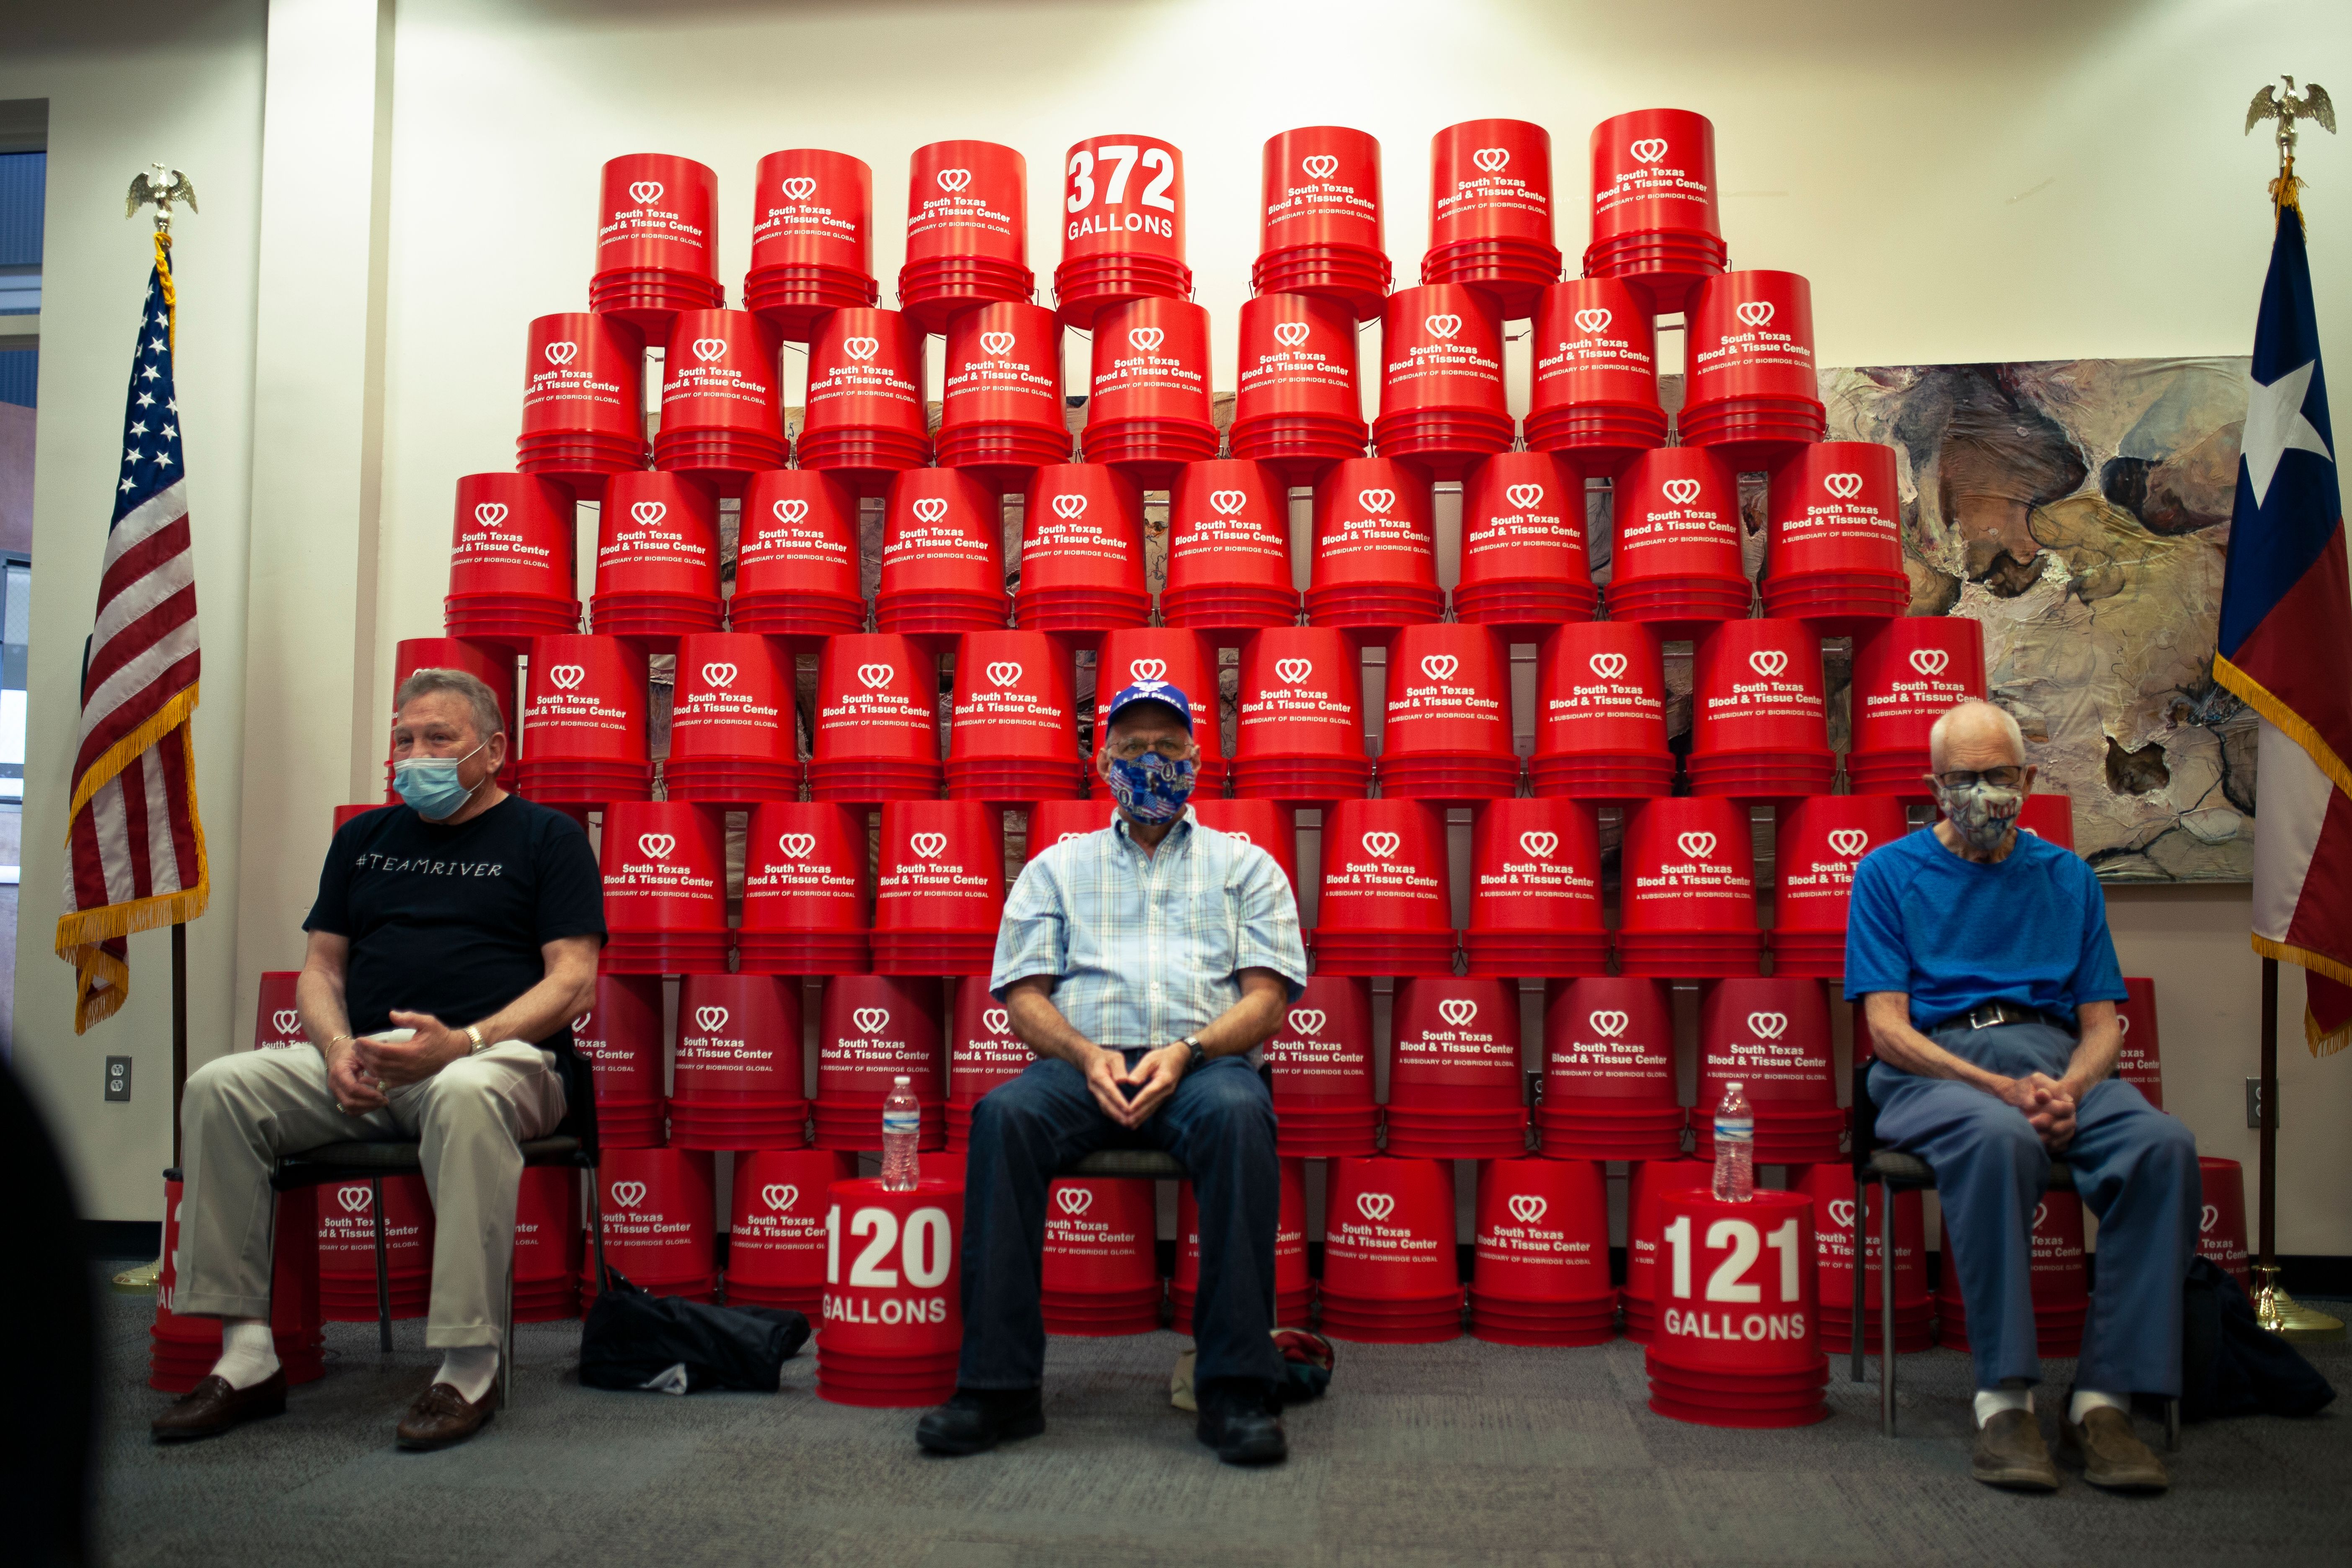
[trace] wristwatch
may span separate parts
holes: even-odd
[[[1209,1059],[1202,1047],[1196,1037],[1187,1037],[1177,1042],[1188,1048],[1189,1052],[1187,1069],[1188,1073],[1201,1068],[1206,1065]]]
[[[478,1025],[468,1025],[462,1031],[470,1042],[469,1056],[479,1055],[487,1047],[487,1043]]]

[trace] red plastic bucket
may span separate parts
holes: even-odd
[[[1092,734],[1098,751],[1107,731],[1107,711],[1110,700],[1129,686],[1143,680],[1167,681],[1184,693],[1194,713],[1195,739],[1202,752],[1197,762],[1196,811],[1226,804],[1214,798],[1223,793],[1228,772],[1216,712],[1220,701],[1214,654],[1202,636],[1181,627],[1122,627],[1106,633],[1097,654]],[[1095,785],[1092,759],[1084,765],[1090,789]],[[1268,845],[1281,858],[1288,851]]]
[[[1740,513],[1733,472],[1719,458],[1705,449],[1686,446],[1651,451],[1637,458],[1615,480],[1612,576],[1606,596],[1611,619],[1658,623],[1664,637],[1699,635],[1712,622],[1747,617],[1753,595],[1742,562]]]
[[[855,1177],[855,1157],[842,1152],[795,1149],[747,1152],[734,1161],[725,1289],[730,1304],[767,1306],[814,1314],[821,1311],[828,1243],[826,1217],[832,1184]]]
[[[1683,445],[1718,447],[1738,466],[1776,465],[1821,437],[1825,424],[1814,361],[1810,284],[1797,273],[1744,269],[1704,279],[1691,289],[1686,304],[1686,397],[1675,424]]]
[[[1657,1197],[1664,1221],[1657,1272],[1657,1324],[1646,1353],[1653,1378],[1652,1408],[1659,1414],[1700,1424],[1752,1426],[1808,1425],[1827,1415],[1820,1393],[1829,1371],[1817,1337],[1818,1287],[1810,1197],[1801,1193],[1759,1191],[1748,1204],[1722,1203],[1705,1191],[1666,1190]],[[1786,1394],[1786,1405],[1756,1399],[1765,1394]],[[1755,1404],[1719,1404],[1717,1397],[1747,1397]]]
[[[1538,640],[1558,623],[1591,620],[1598,603],[1588,560],[1582,482],[1570,468],[1543,451],[1497,453],[1468,471],[1464,489],[1461,575],[1451,595],[1456,620],[1489,626],[1508,642]]]
[[[1192,291],[1192,272],[1185,263],[1185,196],[1181,152],[1169,142],[1150,136],[1118,132],[1075,142],[1064,159],[1062,260],[1055,274],[1055,293],[1064,323],[1079,328],[1094,327],[1103,309],[1146,295],[1181,300]]]
[[[821,638],[864,630],[867,609],[861,587],[856,495],[837,479],[814,469],[767,471],[751,476],[742,499],[734,589],[727,605],[730,629],[785,637],[817,652]]]
[[[1150,619],[1150,601],[1146,584],[1142,541],[1145,530],[1141,495],[1129,475],[1104,465],[1055,462],[1035,469],[1026,487],[1015,621],[1024,632],[1050,633],[1074,646],[1091,646],[1114,628],[1141,627]]]
[[[940,983],[930,977],[834,975],[826,984],[821,1010],[814,1142],[820,1148],[872,1151],[879,1148],[881,1110],[898,1076],[907,1076],[921,1107],[919,1147],[927,1151],[944,1147],[943,1089],[945,1053]]]
[[[1206,634],[1219,646],[1238,646],[1256,627],[1295,625],[1302,600],[1292,582],[1286,496],[1273,465],[1239,459],[1213,459],[1187,464],[1178,471],[1171,493],[1166,580],[1160,605],[1168,625]]]
[[[1047,798],[1076,798],[1081,792],[1071,679],[1063,652],[1043,632],[994,631],[967,634],[959,644],[946,779],[950,800],[1012,804]]]
[[[1453,1170],[1442,1160],[1377,1157],[1336,1159],[1329,1168],[1326,1215],[1325,1265],[1318,1294],[1324,1331],[1334,1338],[1368,1342],[1436,1342],[1460,1337],[1463,1290],[1458,1269]]]
[[[1473,827],[1469,925],[1463,942],[1473,975],[1596,975],[1605,973],[1610,940],[1602,922],[1601,851],[1592,811],[1570,799],[1556,798],[1496,799],[1479,809]]]
[[[1067,461],[1073,443],[1066,421],[1060,322],[1053,311],[1024,301],[978,304],[964,310],[947,324],[942,421],[935,442],[942,466],[975,468],[997,489],[1018,488],[1032,468]]]
[[[1536,707],[1538,747],[1528,767],[1537,795],[1588,799],[1629,799],[1664,795],[1671,791],[1675,763],[1666,743],[1664,677],[1657,636],[1637,622],[1566,624],[1548,635],[1539,650]]]
[[[1311,978],[1265,1049],[1277,1121],[1278,1148],[1285,1156],[1322,1157],[1374,1153],[1377,1121],[1371,1002],[1369,981],[1319,973]]]
[[[875,924],[870,940],[876,969],[881,974],[987,974],[992,958],[1004,893],[1002,813],[977,801],[892,800],[883,804]]]
[[[963,1190],[961,1182],[926,1178],[904,1192],[885,1190],[878,1179],[850,1179],[833,1184],[826,1219],[827,1261],[817,1340],[817,1394],[830,1403],[883,1408],[919,1407],[941,1403],[953,1394],[961,1333],[958,1262]]]
[[[533,319],[527,329],[522,421],[517,443],[517,470],[568,484],[585,499],[597,499],[609,474],[644,468],[648,455],[643,428],[642,373],[645,342],[641,331],[614,316],[565,311]]]
[[[1474,1275],[1470,1289],[1472,1334],[1478,1339],[1505,1343],[1599,1343],[1615,1335],[1616,1290],[1610,1278],[1608,1218],[1602,1172],[1593,1161],[1521,1157],[1485,1162],[1479,1170],[1475,1208]]]
[[[1778,872],[1770,941],[1776,973],[1835,979],[1843,973],[1847,909],[1853,872],[1862,857],[1908,831],[1901,802],[1885,795],[1822,795],[1798,799],[1782,809],[1778,822],[1775,860]]]
[[[716,269],[716,175],[709,167],[687,158],[642,153],[608,160],[601,173],[596,268],[590,284],[591,310],[613,314],[644,331],[665,333],[676,310],[711,308],[721,302]]]
[[[1013,1031],[1008,1011],[992,996],[983,977],[966,977],[956,981],[950,1018],[948,1097],[945,1107],[946,1147],[951,1154],[967,1149],[972,1109],[991,1089],[1023,1074],[1039,1058]]]
[[[1392,279],[1384,247],[1379,142],[1368,132],[1335,126],[1316,126],[1286,131],[1267,139],[1263,150],[1258,256],[1253,265],[1252,287],[1262,299],[1274,292],[1325,297],[1339,303],[1361,321],[1376,316]]]
[[[1786,1163],[1836,1159],[1848,1114],[1837,1106],[1828,1008],[1821,981],[1777,976],[1721,979],[1706,988],[1701,1005],[1697,1091],[1693,1124],[1698,1156],[1711,1160],[1714,1150],[1713,1115],[1729,1082],[1739,1081],[1755,1113],[1755,1158],[1759,1163]]]
[[[727,496],[740,496],[748,472],[783,468],[789,451],[782,425],[777,333],[767,322],[745,310],[681,311],[673,321],[665,359],[660,427],[653,447],[656,468],[700,473]]]
[[[520,647],[537,636],[567,634],[578,630],[581,608],[574,580],[573,502],[571,491],[551,480],[510,472],[465,475],[457,481],[452,549],[444,612],[446,634]]]
[[[1034,294],[1034,277],[1026,260],[1027,217],[1025,159],[1013,148],[979,141],[952,140],[919,147],[910,156],[905,258],[898,283],[901,308],[930,332],[943,331],[957,312],[992,300],[1028,303]]]
[[[265,972],[260,975],[253,1045],[254,1049],[287,1048],[309,1043],[296,1002],[296,988],[300,972]]]
[[[379,1318],[374,1208],[375,1186],[363,1178],[322,1185],[317,1189],[316,1247],[320,1314],[325,1321],[370,1321]],[[435,1212],[422,1174],[397,1174],[380,1177],[385,1247],[384,1271],[394,1319],[425,1317],[428,1309],[435,1239]]]
[[[793,670],[787,658],[769,638],[751,634],[710,632],[679,638],[675,675],[670,753],[663,768],[666,791],[670,799],[731,805],[797,798],[800,777],[794,729]]]
[[[1382,641],[1402,626],[1440,621],[1444,601],[1436,578],[1434,530],[1430,483],[1421,470],[1389,458],[1344,459],[1330,468],[1314,492],[1314,563],[1305,605],[1311,626],[1343,628],[1358,642]]]
[[[1062,1178],[1049,1185],[1042,1259],[1041,1302],[1047,1332],[1102,1336],[1151,1331],[1159,1327],[1162,1287],[1156,1262],[1156,1184],[1116,1178]]]
[[[1865,633],[1906,610],[1912,594],[1901,551],[1902,512],[1895,452],[1889,446],[1865,442],[1823,441],[1801,448],[1771,475],[1769,503],[1769,536],[1762,591],[1769,616],[1806,618],[1834,633]]]
[[[1646,801],[1632,813],[1623,830],[1622,914],[1616,942],[1621,973],[1641,976],[1691,977],[1755,974],[1759,964],[1761,938],[1756,927],[1753,858],[1749,825],[1745,809],[1724,798],[1685,797]]]
[[[1501,324],[1488,296],[1459,284],[1435,283],[1397,290],[1384,305],[1380,413],[1372,430],[1381,457],[1408,459],[1438,479],[1456,479],[1484,455],[1508,450],[1516,432],[1507,406],[1503,377]]]
[[[1220,442],[1213,414],[1208,312],[1181,299],[1150,297],[1111,305],[1095,318],[1087,420],[1080,439],[1087,461],[1115,463],[1129,468],[1140,482],[1151,488],[1164,488],[1181,464],[1215,457]]]
[[[2201,1155],[2199,1161],[2203,1194],[2200,1223],[2199,1253],[2236,1278],[2242,1288],[2252,1289],[2249,1258],[2249,1240],[2242,1167],[2238,1161]]]
[[[1389,1091],[1384,1111],[1386,1147],[1390,1154],[1442,1158],[1512,1158],[1525,1153],[1528,1121],[1520,1056],[1519,1006],[1515,982],[1426,975],[1399,982],[1393,1005]]]
[[[876,617],[877,628],[919,638],[935,652],[943,652],[963,633],[1003,629],[1011,616],[1002,558],[1003,525],[999,499],[962,469],[911,468],[893,478],[888,486]]]
[[[1629,1184],[1626,1278],[1621,1291],[1627,1337],[1646,1345],[1656,1325],[1659,1259],[1664,1222],[1660,1198],[1669,1189],[1709,1190],[1712,1179],[1712,1163],[1693,1159],[1668,1158],[1637,1162],[1631,1165]]]
[[[602,966],[621,973],[724,973],[732,937],[727,926],[725,835],[721,813],[683,802],[612,802],[606,807],[600,847],[605,919],[610,933],[603,951]]]
[[[2141,977],[2125,977],[2128,998],[2118,1009],[2118,1023],[2122,1037],[2115,1075],[2135,1085],[2154,1108],[2163,1109],[2162,1070],[2154,980]]]
[[[1931,798],[1923,776],[1928,770],[1928,739],[1934,721],[1957,702],[1986,693],[1982,626],[1977,620],[1955,615],[1893,618],[1874,634],[1855,639],[1851,697],[1852,744],[1845,768],[1856,794],[1882,794],[1924,802]]]
[[[1541,291],[1533,320],[1534,357],[1532,399],[1524,425],[1529,447],[1561,454],[1580,475],[1613,475],[1641,452],[1664,445],[1666,424],[1658,396],[1655,340],[1648,307],[1625,283],[1610,278],[1590,277],[1554,284]]]
[[[531,646],[523,710],[525,747],[517,772],[519,792],[540,803],[594,805],[645,798],[650,794],[651,772],[646,743],[646,657],[642,648],[610,636],[561,636],[538,638]]]
[[[741,926],[736,934],[743,969],[765,973],[826,974],[865,971],[869,963],[865,909],[866,828],[863,812],[824,802],[767,801],[753,806],[747,829]]]
[[[1771,799],[1828,793],[1835,761],[1829,749],[1824,683],[1818,632],[1804,621],[1747,619],[1723,622],[1700,639],[1695,654],[1690,752],[1685,763],[1694,795]]]
[[[1593,975],[1548,985],[1545,1017],[1545,1079],[1535,1119],[1547,1155],[1593,1159],[1671,1160],[1680,1153],[1685,1114],[1677,1099],[1672,1016],[1664,986],[1658,981]]]
[[[937,797],[941,783],[938,726],[938,669],[933,656],[907,637],[887,632],[838,636],[826,642],[820,658],[809,777],[812,796],[818,801],[873,802]]]
[[[1651,108],[1616,115],[1597,124],[1591,136],[1591,238],[1582,261],[1588,278],[1619,279],[1640,292],[1654,311],[1683,310],[1692,288],[1723,270],[1727,253],[1717,215],[1713,126],[1706,117],[1687,110]]]
[[[617,474],[610,482],[600,511],[595,584],[589,610],[595,633],[634,638],[654,652],[674,652],[676,638],[687,633],[718,630],[721,623],[719,543],[715,497],[700,480],[669,472]]]
[[[1305,1324],[1315,1289],[1308,1269],[1304,1171],[1302,1160],[1286,1157],[1281,1162],[1281,1186],[1274,1262],[1276,1325],[1297,1326]],[[1192,1312],[1196,1301],[1201,1261],[1198,1206],[1192,1183],[1178,1184],[1178,1224],[1176,1264],[1169,1292],[1176,1333],[1193,1333]]]
[[[795,1149],[803,1146],[809,1108],[803,1081],[800,984],[763,973],[688,974],[680,986],[670,1103],[671,1147],[694,1149]]]
[[[893,473],[923,466],[932,454],[925,407],[924,335],[914,321],[896,310],[855,308],[835,310],[819,321],[810,345],[805,418],[796,447],[801,467],[839,471],[864,494],[878,493]]]
[[[1318,927],[1312,935],[1318,973],[1356,975],[1450,974],[1454,946],[1445,830],[1439,809],[1418,802],[1402,800],[1340,800],[1325,812]]]
[[[1465,121],[1447,128],[1432,138],[1430,245],[1422,263],[1423,282],[1474,284],[1494,296],[1506,320],[1528,315],[1541,289],[1559,279],[1562,258],[1554,238],[1549,134],[1542,127],[1522,121],[1492,119]]]
[[[1376,773],[1383,797],[1447,801],[1492,800],[1511,795],[1517,784],[1520,761],[1513,749],[1507,651],[1493,633],[1481,626],[1433,624],[1403,626],[1389,647],[1384,736]]]
[[[1199,825],[1219,831],[1265,850],[1284,873],[1296,903],[1297,894],[1297,827],[1293,807],[1270,800],[1194,799],[1191,805]]]
[[[272,1245],[271,1324],[274,1347],[290,1385],[313,1382],[324,1375],[323,1338],[318,1252],[318,1189],[307,1188],[277,1195]],[[185,1394],[212,1371],[221,1353],[220,1320],[208,1317],[184,1317],[174,1314],[183,1183],[173,1178],[165,1182],[165,1215],[154,1313],[150,1331],[149,1387],[166,1393]]]
[[[1349,305],[1306,292],[1263,292],[1242,305],[1239,314],[1239,371],[1230,443],[1235,458],[1265,462],[1290,482],[1311,483],[1336,459],[1362,456],[1370,435],[1361,414],[1354,320]]]
[[[1281,626],[1256,632],[1242,650],[1238,695],[1238,721],[1232,770],[1235,796],[1309,803],[1361,798],[1369,788],[1373,766],[1365,755],[1360,655],[1344,633],[1329,628]]]
[[[608,1148],[657,1146],[664,1138],[664,1050],[661,979],[657,976],[614,973],[600,967],[590,1010],[571,1020],[573,1049],[592,1064],[600,1143]]]
[[[878,295],[871,257],[872,174],[866,163],[839,152],[795,148],[762,156],[756,169],[750,267],[743,283],[743,304],[771,323],[786,341],[805,342],[826,313],[836,309],[874,305]]]

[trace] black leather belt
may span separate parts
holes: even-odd
[[[1991,1001],[1963,1014],[1952,1016],[1933,1026],[1928,1033],[1963,1026],[1979,1029],[2007,1024],[2032,1023],[2044,1024],[2072,1035],[2076,1033],[2075,1021],[2037,1009],[2000,1001]]]

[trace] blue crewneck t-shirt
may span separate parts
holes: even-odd
[[[1970,862],[1944,846],[1931,829],[1913,832],[1869,853],[1856,868],[1850,896],[1844,992],[1850,1001],[1873,992],[1907,993],[1913,1026],[1923,1029],[1995,1000],[2071,1018],[2082,1002],[2127,999],[2106,922],[2103,894],[2092,868],[2078,856],[2034,835],[2020,833],[2011,854],[1997,863]]]

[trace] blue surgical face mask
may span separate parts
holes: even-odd
[[[428,821],[441,821],[457,813],[481,784],[467,788],[459,779],[459,765],[488,745],[486,742],[459,758],[412,757],[394,763],[394,786],[404,801]]]
[[[1938,803],[1956,832],[1975,849],[1989,854],[1999,851],[2012,831],[2025,796],[2016,789],[2003,788],[1980,780],[1969,786],[1956,789],[1938,783],[1933,787]]]
[[[1195,784],[1195,764],[1191,759],[1173,761],[1154,752],[1133,761],[1107,757],[1106,780],[1116,801],[1133,820],[1149,825],[1172,822],[1181,816]]]

